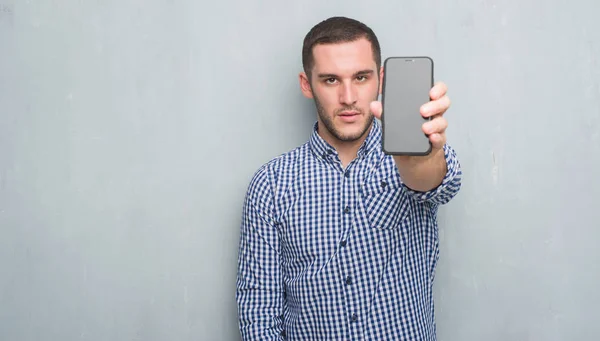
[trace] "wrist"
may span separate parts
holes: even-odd
[[[394,156],[395,162],[402,180],[407,187],[417,191],[425,192],[439,186],[442,182],[446,174],[447,170],[445,155],[443,149],[434,149],[431,153],[425,156]]]
[[[419,167],[420,165],[427,164],[437,161],[441,159],[445,162],[444,152],[443,148],[434,148],[429,154],[420,156],[414,155],[395,155],[394,159],[398,167],[407,168]]]

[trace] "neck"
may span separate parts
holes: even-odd
[[[335,148],[339,156],[341,161],[344,168],[346,168],[349,163],[356,158],[359,149],[366,139],[372,127],[373,122],[363,135],[359,139],[352,141],[344,141],[340,140],[335,137],[325,128],[323,124],[319,120],[318,125],[318,132],[321,137],[328,143]]]

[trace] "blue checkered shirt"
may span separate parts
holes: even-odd
[[[444,146],[447,172],[440,186],[428,192],[415,192],[403,184],[393,158],[381,152],[381,124],[376,119],[355,160],[344,169],[335,149],[318,135],[316,124],[308,142],[266,163],[254,175],[248,188],[243,209],[238,266],[237,295],[239,326],[243,340],[437,340],[432,289],[438,256],[438,228],[436,218],[439,205],[447,203],[457,194],[461,185],[461,170],[455,151],[448,145]]]

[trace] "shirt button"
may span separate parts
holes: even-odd
[[[352,282],[352,280],[350,276],[347,276],[345,280],[346,285],[350,285]]]
[[[344,173],[344,176],[347,178],[349,178],[350,175],[348,171]]]
[[[344,210],[344,213],[349,213],[350,211],[350,209],[347,205]]]
[[[387,186],[387,182],[385,181],[381,181],[381,187],[384,188]]]
[[[351,321],[354,322],[356,322],[358,319],[358,317],[356,313],[353,313],[351,317]]]
[[[346,240],[342,240],[340,243],[341,248],[342,247],[345,247],[347,243]]]

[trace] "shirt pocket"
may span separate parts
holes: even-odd
[[[408,218],[410,210],[410,203],[403,188],[399,175],[394,174],[375,177],[368,180],[363,184],[362,197],[367,220],[372,228],[385,229],[392,229],[399,228],[402,224],[404,220]]]

